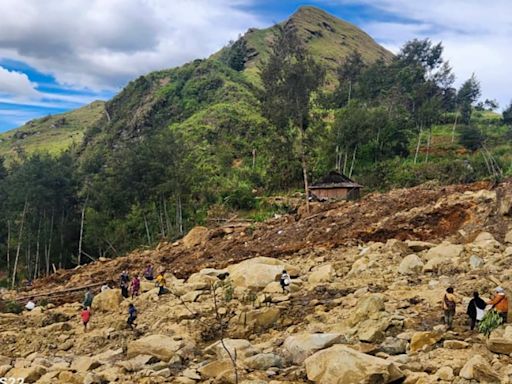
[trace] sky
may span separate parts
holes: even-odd
[[[481,82],[483,98],[495,98],[503,108],[512,100],[512,76],[508,71],[512,57],[512,0],[480,1],[476,0],[317,0],[309,2],[285,0],[0,0],[0,132],[17,127],[34,118],[58,113],[79,107],[97,99],[108,100],[131,80],[150,71],[177,66],[194,59],[207,57],[251,27],[266,27],[285,19],[301,5],[317,6],[338,17],[357,25],[371,35],[379,43],[396,53],[406,41],[414,38],[429,38],[434,42],[442,42],[445,48],[445,57],[453,66],[458,85],[474,73]]]

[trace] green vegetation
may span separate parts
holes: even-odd
[[[496,310],[488,310],[485,314],[478,326],[478,330],[482,333],[488,338],[494,329],[498,328],[502,324],[503,320]]]
[[[47,146],[48,153],[30,153],[0,161],[0,265],[8,274],[11,283],[48,274],[54,267],[71,267],[100,256],[115,257],[137,247],[150,246],[162,240],[175,240],[195,225],[235,215],[260,222],[276,214],[289,212],[291,208],[268,203],[271,194],[290,194],[302,190],[305,180],[315,180],[336,168],[363,184],[368,191],[407,187],[430,181],[442,183],[463,183],[486,178],[498,179],[512,175],[512,130],[509,106],[502,117],[493,112],[494,102],[478,103],[479,84],[473,76],[457,91],[453,86],[453,74],[442,56],[443,46],[424,39],[408,42],[394,59],[363,32],[316,9],[306,6],[285,23],[266,30],[252,31],[207,60],[197,60],[177,68],[150,73],[131,82],[112,100],[66,114],[65,124],[83,133],[83,140],[62,153]],[[36,121],[39,126],[51,127],[57,116]]]

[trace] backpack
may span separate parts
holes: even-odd
[[[455,311],[456,307],[456,303],[453,301],[448,300],[447,296],[445,294],[444,298],[444,302],[448,310],[453,311]]]

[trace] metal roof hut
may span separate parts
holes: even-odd
[[[331,200],[338,200],[342,199],[351,200],[358,199],[360,195],[360,189],[363,187],[346,176],[336,171],[332,171],[318,182],[310,186],[310,193],[320,201]]]

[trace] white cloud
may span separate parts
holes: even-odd
[[[27,75],[23,73],[14,71],[10,71],[1,66],[0,67],[0,95],[20,100],[25,99],[29,99],[34,98],[39,96],[39,92],[35,89],[36,85],[30,81]]]
[[[22,61],[46,73],[52,74],[59,83],[74,87],[83,87],[93,89],[116,89],[135,77],[152,70],[172,67],[193,59],[211,54],[250,26],[257,26],[261,24],[257,17],[241,10],[240,5],[244,5],[249,1],[207,0],[52,0],[1,0],[0,5],[2,20],[0,27],[0,57]]]
[[[360,26],[378,41],[393,51],[397,51],[402,44],[413,38],[429,38],[435,42],[442,41],[445,48],[445,56],[453,66],[458,85],[474,73],[482,84],[483,98],[497,98],[503,108],[512,98],[512,78],[509,68],[512,57],[512,1],[506,0],[483,1],[479,0],[432,0],[428,1],[408,0],[336,0],[340,3],[356,3],[376,8],[380,12],[378,16],[379,20],[386,20],[391,14],[394,22],[382,21],[370,21]]]

